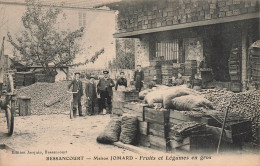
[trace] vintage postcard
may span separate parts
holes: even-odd
[[[151,165],[238,166],[260,166],[260,63],[259,0],[0,0],[0,166],[78,166],[118,165],[122,166]]]

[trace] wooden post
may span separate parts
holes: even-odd
[[[242,48],[241,65],[241,81],[243,89],[242,90],[242,91],[246,90],[244,88],[246,87],[247,71],[247,35],[248,33],[247,24],[244,22],[241,23],[242,35]]]
[[[31,98],[23,96],[18,98],[18,102],[19,116],[26,116],[31,115],[31,107],[30,109],[31,102]]]

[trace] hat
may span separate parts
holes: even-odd
[[[75,72],[74,75],[79,74],[80,76],[80,72]]]
[[[140,66],[141,67],[140,63],[139,65],[138,63],[137,67]]]
[[[121,76],[121,74],[125,74],[122,70],[120,73]]]
[[[90,75],[89,77],[90,79],[93,78],[95,79],[95,76],[94,75]]]
[[[105,70],[104,72],[103,70],[103,74],[109,74],[109,71]]]

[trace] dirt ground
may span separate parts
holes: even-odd
[[[40,150],[44,148],[44,150],[68,150],[69,148],[69,153],[74,153],[80,151],[84,151],[88,154],[94,154],[98,155],[103,154],[114,152],[117,154],[124,154],[126,150],[115,147],[111,145],[105,145],[97,143],[96,139],[98,135],[104,128],[110,119],[109,115],[100,115],[92,116],[78,117],[74,119],[70,119],[68,115],[63,114],[59,115],[46,115],[36,116],[38,115],[19,117],[15,117],[15,127],[14,134],[10,137],[6,136],[5,132],[6,132],[5,126],[6,126],[4,115],[1,115],[0,126],[1,126],[0,133],[0,144],[6,144],[11,148],[17,151],[26,149],[27,150]]]

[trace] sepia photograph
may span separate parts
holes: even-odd
[[[260,166],[260,160],[260,4],[260,0],[0,0],[0,166],[122,166],[156,166],[161,165],[174,166]]]

